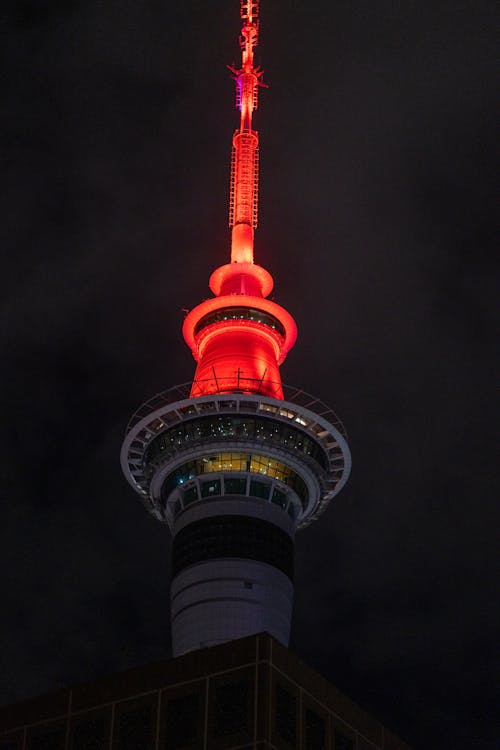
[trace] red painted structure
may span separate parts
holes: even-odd
[[[254,50],[258,40],[258,1],[240,0],[240,13],[243,23],[240,39],[242,54],[241,69],[231,68],[236,84],[236,105],[240,112],[240,125],[233,135],[231,170],[229,223],[231,230],[231,262],[216,269],[210,279],[210,288],[216,296],[201,303],[188,314],[184,322],[183,335],[198,364],[191,392],[192,397],[231,391],[258,393],[281,399],[283,395],[279,368],[296,339],[297,331],[295,322],[289,313],[277,304],[267,299],[273,287],[273,279],[265,269],[255,264],[253,258],[254,230],[257,226],[258,204],[258,132],[252,129],[252,115],[257,106],[263,71],[254,65]]]

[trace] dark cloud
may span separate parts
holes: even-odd
[[[499,611],[496,590],[498,509],[494,492],[494,332],[497,327],[494,239],[497,228],[493,206],[495,164],[492,7],[486,3],[271,4],[263,1],[260,58],[272,88],[263,91],[257,117],[262,146],[261,219],[256,245],[258,259],[275,274],[275,298],[297,316],[300,338],[282,370],[285,381],[302,386],[337,407],[349,430],[354,463],[351,481],[323,519],[299,535],[293,649],[417,747],[492,748],[499,735],[496,721]],[[2,394],[3,516],[2,701],[10,701],[168,654],[168,533],[145,514],[121,476],[118,457],[123,429],[136,406],[155,392],[192,378],[193,364],[179,333],[184,310],[208,295],[208,274],[227,258],[226,204],[233,93],[224,65],[237,57],[238,7],[232,0],[211,7],[195,2],[56,2],[7,4],[2,119],[6,178],[1,233],[5,249],[1,311],[3,341]]]

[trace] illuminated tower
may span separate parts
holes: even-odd
[[[270,273],[253,261],[254,230],[257,224],[258,174],[258,133],[252,128],[252,115],[257,107],[262,71],[254,65],[254,50],[258,40],[258,2],[241,0],[241,68],[231,68],[236,84],[236,105],[240,112],[240,123],[233,136],[230,189],[231,262],[213,271],[209,284],[214,296],[197,306],[184,318],[183,335],[198,365],[193,382],[161,393],[142,405],[129,421],[121,455],[124,474],[151,513],[169,526],[173,537],[171,604],[173,655],[266,630],[287,646],[289,636],[293,594],[294,533],[318,517],[346,482],[350,471],[350,455],[343,426],[329,407],[299,389],[282,386],[279,368],[296,339],[296,325],[289,312],[268,298],[274,284]]]

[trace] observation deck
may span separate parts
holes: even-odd
[[[333,411],[321,401],[297,388],[284,386],[284,400],[245,391],[248,384],[243,376],[236,382],[217,382],[219,392],[207,396],[189,397],[196,388],[196,382],[179,385],[155,396],[139,407],[128,424],[121,456],[122,468],[129,482],[141,496],[146,507],[154,516],[168,524],[172,531],[177,518],[189,505],[209,500],[211,496],[228,498],[235,495],[257,498],[280,506],[291,518],[296,528],[303,528],[320,515],[345,484],[350,472],[351,460],[344,427]]]
[[[214,376],[210,383],[195,381],[176,386],[151,398],[136,411],[128,424],[121,455],[123,472],[152,515],[169,526],[173,538],[171,600],[173,655],[262,631],[267,631],[287,645],[292,615],[295,532],[317,518],[346,483],[352,463],[343,425],[333,411],[319,400],[301,390],[277,382],[245,377],[239,370],[234,377],[223,379]],[[276,392],[284,395],[284,399],[269,396]]]

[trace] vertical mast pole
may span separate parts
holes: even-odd
[[[240,112],[240,126],[233,135],[229,216],[229,225],[232,231],[231,246],[231,263],[253,263],[253,253],[254,231],[257,225],[258,203],[258,133],[252,129],[252,116],[258,102],[258,87],[262,85],[261,79],[263,72],[260,68],[254,66],[254,50],[258,42],[258,19],[259,3],[251,0],[240,0],[240,15],[243,23],[240,38],[242,57],[241,67],[237,69],[230,67],[236,84],[236,105]]]

